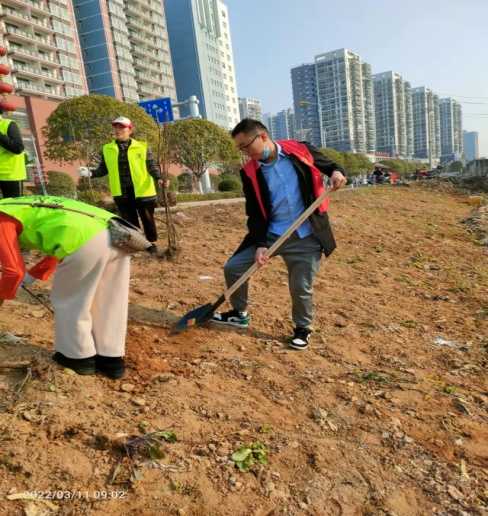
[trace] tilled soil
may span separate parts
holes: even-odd
[[[316,328],[309,351],[299,353],[286,348],[291,328],[286,268],[279,258],[257,273],[251,284],[251,328],[243,333],[205,326],[172,336],[170,326],[189,309],[215,299],[222,291],[222,265],[244,236],[244,204],[191,208],[178,217],[182,253],[174,263],[139,257],[133,260],[130,319],[127,342],[128,375],[120,382],[98,376],[81,377],[51,362],[53,327],[49,314],[24,295],[0,308],[0,363],[26,361],[26,368],[0,370],[0,515],[72,514],[77,515],[369,515],[486,514],[488,509],[488,281],[487,248],[461,222],[473,213],[468,198],[454,193],[416,188],[376,188],[334,193],[331,216],[339,249],[322,264],[315,286]],[[241,446],[259,442],[266,445],[268,464],[254,464],[248,472],[239,472],[230,456]],[[162,430],[174,431],[177,441],[161,443],[128,459],[124,446],[131,438]],[[48,298],[46,285],[34,291]]]

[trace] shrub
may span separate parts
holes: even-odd
[[[88,189],[86,190],[78,190],[78,200],[94,205],[98,206],[102,204],[103,194],[97,191]]]
[[[115,204],[112,198],[105,193],[95,190],[82,190],[78,192],[78,200],[104,209],[112,212],[117,213],[117,209]]]
[[[220,180],[220,181],[227,180],[231,180],[237,182],[242,186],[242,182],[241,177],[239,173],[236,174],[228,172],[224,172],[219,176]],[[240,185],[239,189],[243,189]]]
[[[108,182],[108,175],[103,177],[95,178],[90,178],[92,179],[82,177],[79,179],[77,188],[79,192],[82,191],[94,190],[94,191],[102,193],[110,193],[110,190]]]
[[[74,181],[70,175],[66,173],[57,171],[48,171],[47,174],[48,177],[47,192],[50,195],[61,196],[71,198],[76,198],[76,185]]]
[[[177,177],[178,187],[178,192],[186,192],[191,193],[192,191],[192,174],[188,172],[184,172]]]
[[[218,192],[205,194],[187,193],[181,193],[177,195],[177,202],[189,202],[198,201],[215,200],[222,199],[237,198],[242,197],[242,193],[234,191],[232,192]]]
[[[218,190],[221,192],[227,192],[240,191],[241,189],[241,185],[237,180],[233,179],[223,179],[218,185]]]

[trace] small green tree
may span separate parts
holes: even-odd
[[[323,154],[330,160],[334,162],[343,168],[345,168],[345,159],[343,153],[331,148],[321,148],[320,151]]]
[[[156,148],[158,130],[155,122],[144,110],[135,104],[130,104],[119,101],[112,97],[101,95],[87,95],[70,99],[61,103],[49,117],[46,125],[43,129],[43,134],[46,139],[46,149],[44,153],[46,158],[60,163],[79,161],[92,165],[102,146],[113,138],[112,133],[111,121],[118,116],[125,116],[132,120],[135,127],[134,137],[147,141],[152,148]]]
[[[395,159],[386,159],[381,161],[381,164],[396,172],[400,174],[404,174],[407,170],[406,164],[403,160]]]
[[[369,158],[364,154],[360,153],[356,153],[356,160],[358,168],[358,172],[361,173],[365,173],[371,171],[373,164]]]
[[[235,156],[233,156],[233,160],[220,164],[219,168],[220,168],[222,175],[225,175],[227,177],[232,177],[230,176],[237,178],[240,182],[240,171],[243,165],[243,160],[241,159],[234,160]]]
[[[415,170],[425,168],[425,165],[422,163],[417,161],[400,159],[383,159],[380,163],[386,166],[391,170],[393,170],[401,175],[409,174],[415,172]]]
[[[199,181],[207,169],[214,163],[229,163],[238,162],[240,158],[238,153],[228,132],[210,121],[192,119],[190,120],[181,120],[167,126],[165,130],[167,141],[170,142],[169,149],[169,157],[171,162],[183,165],[192,171],[192,182],[193,190],[197,192]]]
[[[359,174],[364,168],[364,164],[359,154],[347,152],[343,154],[344,158],[344,166],[346,173],[350,176],[354,176]],[[368,170],[368,168],[365,169]]]

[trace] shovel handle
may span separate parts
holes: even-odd
[[[322,203],[328,196],[328,191],[326,188],[323,193],[296,219],[293,223],[273,244],[266,252],[266,256],[272,257],[273,255],[281,246]],[[226,290],[224,291],[223,295],[228,302],[231,295],[250,278],[259,267],[256,261],[239,279]]]

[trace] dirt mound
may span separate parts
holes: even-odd
[[[482,245],[488,246],[488,204],[484,204],[486,205],[481,206],[470,215],[470,216],[463,220],[463,222],[467,227],[470,232],[474,234],[476,238],[480,243]]]
[[[22,294],[16,301],[5,303],[0,311],[0,362],[19,366],[0,370],[0,514],[141,515],[365,515],[486,514],[488,507],[488,389],[486,373],[488,358],[488,275],[485,249],[477,244],[461,223],[472,209],[463,195],[413,187],[408,189],[372,188],[335,194],[331,213],[339,248],[329,260],[323,262],[316,284],[316,330],[308,352],[291,352],[286,345],[290,331],[287,275],[284,265],[277,258],[252,281],[251,329],[243,333],[207,327],[172,336],[170,326],[189,309],[215,299],[222,290],[222,265],[241,240],[245,221],[242,205],[190,209],[179,228],[184,251],[176,264],[141,257],[134,259],[127,349],[128,375],[115,382],[98,376],[81,377],[52,363],[52,322],[46,312]]]

